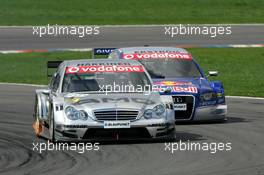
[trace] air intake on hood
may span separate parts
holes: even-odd
[[[138,111],[126,110],[105,110],[103,111],[94,111],[94,114],[97,120],[100,121],[119,120],[129,120],[131,121],[136,119],[138,115]]]

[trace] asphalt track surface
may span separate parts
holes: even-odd
[[[83,48],[106,47],[114,47],[137,46],[149,45],[164,46],[189,45],[208,45],[245,44],[264,44],[264,25],[258,24],[260,25],[218,25],[221,26],[231,26],[232,34],[230,35],[218,35],[213,38],[208,35],[179,35],[172,37],[167,34],[165,36],[165,26],[178,26],[176,25],[152,26],[100,26],[100,35],[87,36],[81,39],[77,36],[61,35],[56,37],[52,36],[44,36],[40,38],[38,35],[33,35],[33,31],[32,27],[0,27],[0,50],[10,50],[33,49],[43,49],[66,48]],[[211,24],[207,27],[213,26]]]
[[[250,175],[264,174],[264,141],[263,137],[264,123],[264,100],[242,99],[228,98],[228,121],[225,123],[213,123],[185,124],[177,125],[177,139],[172,142],[179,143],[179,140],[200,143],[205,142],[209,143],[214,142],[232,142],[232,151],[220,151],[214,154],[207,151],[175,151],[173,155],[169,151],[165,151],[165,146],[163,142],[112,142],[100,145],[99,151],[87,151],[82,154],[72,151],[45,151],[40,154],[35,149],[34,152],[32,142],[47,142],[44,140],[35,138],[32,127],[32,120],[34,93],[35,87],[7,85],[0,85],[0,86],[0,174],[10,175],[19,174],[89,174],[103,174],[107,175],[128,174],[134,175],[139,174],[167,175],[172,174],[215,174]]]

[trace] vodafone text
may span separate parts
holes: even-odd
[[[144,70],[143,66],[115,66],[117,65],[110,66],[106,66],[102,65],[104,66],[79,66],[67,67],[66,70],[66,74],[84,73],[88,73],[103,72],[144,72]]]
[[[144,59],[157,59],[162,58],[179,59],[192,60],[192,55],[187,53],[175,52],[166,52],[162,53],[149,53],[137,54],[139,53],[131,54],[123,54],[123,58],[126,59],[137,59],[135,60]]]

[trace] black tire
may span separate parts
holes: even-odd
[[[174,128],[173,131],[171,131],[170,135],[166,138],[166,142],[174,142],[176,139],[176,128]]]
[[[228,118],[226,116],[225,118],[220,120],[219,123],[227,123],[228,122]]]
[[[56,142],[55,137],[54,121],[54,115],[53,108],[51,108],[50,118],[51,116],[50,121],[50,125],[49,129],[50,135],[50,140],[53,144],[54,143]]]

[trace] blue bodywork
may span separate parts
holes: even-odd
[[[169,95],[174,98],[179,97],[185,97],[184,101],[188,100],[185,96],[192,97],[193,102],[192,106],[192,111],[187,112],[189,109],[187,104],[186,114],[181,112],[181,110],[175,108],[175,104],[174,102],[175,116],[176,121],[205,120],[224,120],[227,118],[225,116],[227,112],[227,106],[226,104],[223,85],[221,81],[210,81],[205,74],[197,62],[193,59],[191,60],[195,65],[201,74],[201,78],[164,78],[160,79],[152,78],[154,85],[161,87],[163,91],[159,90],[161,95]],[[166,47],[130,47],[126,48],[121,48],[117,49],[111,48],[103,48],[95,50],[94,54],[99,51],[99,56],[103,53],[110,56],[107,58],[114,59],[123,59],[122,55],[127,52],[132,53],[135,51],[163,51],[165,52],[170,51],[174,52],[189,53],[185,50],[180,48]],[[187,115],[181,118],[180,115]],[[171,89],[168,91],[164,89]]]
[[[202,76],[202,78],[170,78],[156,79],[152,79],[153,83],[156,84],[160,84],[160,82],[175,82],[181,84],[182,82],[182,85],[176,85],[183,88],[187,88],[191,86],[193,86],[197,88],[197,92],[168,92],[160,92],[161,95],[190,95],[194,96],[195,99],[194,110],[190,119],[191,120],[193,120],[195,116],[196,110],[198,108],[206,107],[211,106],[224,105],[226,104],[223,85],[221,81],[210,81],[206,76],[201,68],[194,59],[191,61],[194,61]],[[208,93],[212,93],[216,95],[210,100],[204,100],[202,96],[203,94],[207,94]],[[165,88],[170,88],[170,86],[163,85],[162,88],[167,89]],[[183,84],[186,83],[187,85]]]

